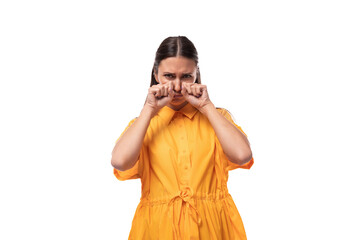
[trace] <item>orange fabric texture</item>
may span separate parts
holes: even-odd
[[[140,178],[142,185],[141,197],[132,222],[129,239],[219,239],[238,239],[247,240],[242,220],[233,200],[227,189],[228,171],[238,168],[250,169],[254,162],[254,159],[243,165],[239,165],[230,161],[226,156],[212,126],[205,116],[189,103],[178,111],[165,106],[152,118],[144,138],[138,160],[133,167],[123,172],[114,168],[112,173],[121,181]],[[246,135],[240,126],[236,125],[228,111],[222,108],[216,108],[220,113]],[[116,142],[136,119],[133,118]]]

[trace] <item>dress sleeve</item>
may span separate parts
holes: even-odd
[[[216,143],[217,147],[220,157],[220,159],[224,159],[227,161],[224,161],[225,166],[224,166],[226,171],[228,171],[239,168],[250,169],[252,166],[254,162],[254,158],[253,158],[248,162],[242,165],[239,165],[230,161],[225,154],[217,137],[216,138]],[[242,130],[242,128],[235,123],[230,114],[226,109],[222,108],[217,108],[218,111],[228,120],[233,124],[247,137],[246,133]]]
[[[140,153],[138,159],[133,167],[127,170],[123,171],[121,171],[115,168],[113,168],[113,172],[115,176],[118,180],[122,181],[130,179],[134,179],[141,178],[141,171],[143,164],[144,154],[145,148],[144,143],[141,148]],[[131,120],[125,129],[117,139],[115,142],[115,144],[130,126],[135,122],[137,118],[135,118]]]

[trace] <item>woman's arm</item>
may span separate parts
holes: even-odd
[[[211,103],[206,105],[198,110],[202,113],[207,117],[212,126],[215,131],[215,133],[219,140],[225,154],[231,162],[242,165],[248,162],[252,159],[252,153],[249,142],[246,136],[235,126],[229,121],[218,111],[217,111],[215,106]]]
[[[134,166],[138,159],[145,135],[151,119],[153,115],[153,109],[146,104],[145,104],[139,116],[135,121],[123,134],[116,143],[114,148],[112,152],[112,156],[111,163],[113,167],[121,171],[127,170]]]

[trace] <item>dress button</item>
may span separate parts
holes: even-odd
[[[181,140],[184,140],[184,137],[181,137]]]
[[[183,150],[183,153],[186,153],[186,150]]]
[[[179,125],[180,129],[182,126],[183,125]]]

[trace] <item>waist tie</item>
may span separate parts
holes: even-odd
[[[174,196],[171,199],[168,203],[168,208],[169,206],[171,210],[169,212],[169,217],[173,219],[172,224],[175,235],[179,238],[181,237],[185,239],[197,239],[198,237],[198,227],[201,223],[200,213],[199,212],[196,208],[190,201],[193,195],[193,190],[189,187],[185,187],[182,189]],[[179,229],[181,214],[183,207],[183,205],[184,201],[187,209],[187,213],[191,212],[190,213],[191,217],[193,221],[198,225],[194,226],[192,222],[187,222],[188,218],[186,216],[185,219],[185,223],[188,224],[187,229],[184,229],[184,231],[181,235]],[[182,199],[180,206],[176,215],[175,211],[175,200],[179,198]],[[178,218],[175,218],[177,214]],[[194,210],[195,212],[195,217],[194,214]],[[172,216],[170,215],[172,212]]]

